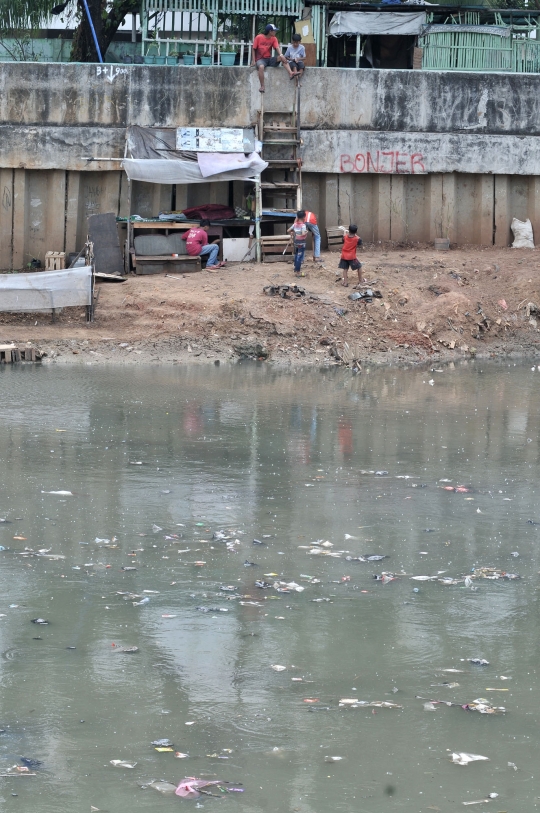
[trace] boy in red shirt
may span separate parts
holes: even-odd
[[[343,239],[344,243],[341,254],[341,258],[339,263],[339,267],[343,272],[342,286],[348,287],[348,269],[350,268],[357,271],[358,275],[358,282],[360,285],[363,281],[361,270],[363,265],[357,259],[356,253],[358,245],[362,245],[362,241],[357,235],[358,226],[351,224],[349,227],[348,233],[344,233]]]
[[[274,32],[278,30],[276,26],[270,24],[265,27],[264,34],[258,34],[253,41],[252,52],[252,66],[257,66],[260,84],[260,93],[265,93],[264,76],[264,71],[265,67],[276,67],[282,62],[290,73],[289,65],[283,56],[277,39]],[[277,57],[272,57],[272,50],[276,51]]]

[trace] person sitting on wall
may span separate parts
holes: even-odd
[[[272,24],[266,26],[263,34],[258,34],[253,41],[252,52],[252,66],[257,66],[260,84],[260,93],[265,93],[264,74],[265,67],[278,67],[280,63],[284,64],[290,73],[287,62],[281,53],[279,43],[274,33],[278,28]],[[276,51],[277,56],[272,57],[272,50]]]
[[[305,47],[301,43],[301,34],[295,33],[292,37],[292,43],[288,46],[284,56],[289,74],[291,79],[301,77],[305,68],[305,64],[303,61],[306,57]]]
[[[206,270],[213,271],[225,265],[226,263],[217,261],[219,250],[219,238],[209,243],[208,240],[208,234],[210,223],[209,219],[200,220],[200,228],[193,228],[188,231],[185,237],[187,252],[189,256],[208,256]]]

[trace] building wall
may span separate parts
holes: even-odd
[[[322,227],[356,221],[365,240],[427,241],[447,233],[453,242],[506,245],[511,241],[510,219],[531,217],[535,231],[540,232],[540,75],[328,69],[307,70],[301,92],[304,174],[304,203],[319,214]],[[35,256],[43,260],[46,250],[80,250],[86,235],[86,217],[95,212],[127,213],[127,183],[119,165],[125,149],[125,128],[131,124],[154,126],[254,126],[263,103],[270,117],[292,110],[295,89],[282,69],[268,70],[266,94],[259,94],[256,74],[247,68],[1,63],[0,68],[0,268],[22,268]],[[146,216],[171,207],[172,187],[133,183],[131,212]],[[176,208],[211,202],[229,202],[228,184],[203,184],[176,188]]]

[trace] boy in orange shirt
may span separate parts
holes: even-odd
[[[351,224],[348,229],[348,233],[344,233],[343,239],[344,243],[339,264],[339,268],[343,271],[343,275],[342,286],[348,287],[348,272],[349,268],[358,272],[358,284],[362,284],[363,280],[361,271],[362,265],[358,260],[356,254],[357,246],[362,245],[362,241],[357,235],[358,226]]]

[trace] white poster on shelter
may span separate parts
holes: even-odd
[[[177,128],[176,137],[176,150],[202,152],[233,152],[240,153],[244,152],[244,132],[242,128]]]

